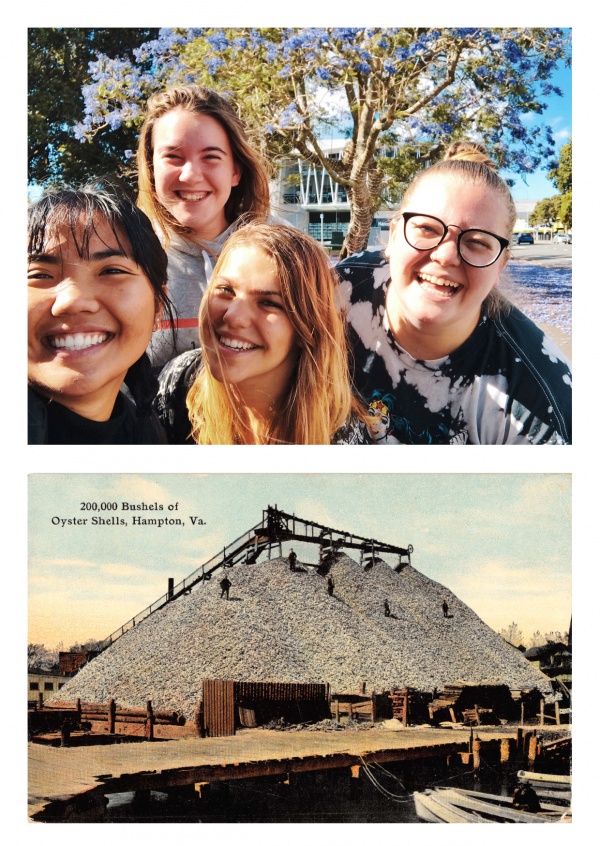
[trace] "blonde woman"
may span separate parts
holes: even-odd
[[[516,211],[510,192],[482,146],[460,141],[449,148],[446,160],[420,172],[407,190],[392,226],[387,252],[364,252],[350,257],[337,265],[355,365],[355,381],[374,422],[370,427],[375,443],[440,444],[565,444],[571,441],[571,376],[568,362],[552,340],[497,292],[497,287],[508,258]]]
[[[149,354],[155,367],[161,366],[172,357],[199,345],[197,318],[199,305],[217,258],[226,240],[235,229],[241,214],[247,219],[266,219],[269,209],[269,194],[267,168],[262,158],[248,144],[243,125],[232,105],[223,97],[210,89],[194,85],[170,88],[156,94],[148,101],[146,118],[141,131],[138,153],[139,206],[149,216],[167,251],[168,257],[168,292],[177,312],[174,324],[163,321],[153,336]],[[173,328],[175,332],[175,348],[173,344]]]
[[[173,443],[226,444],[301,444],[368,443],[368,436],[350,386],[344,325],[336,307],[336,277],[320,244],[293,227],[251,222],[231,235],[221,253],[200,308],[199,321],[202,350],[184,353],[161,372],[158,411]]]

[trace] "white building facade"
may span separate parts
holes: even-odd
[[[325,245],[333,247],[340,246],[348,230],[350,219],[350,206],[345,189],[333,180],[323,167],[314,165],[298,157],[289,159],[281,166],[277,177],[271,185],[271,205],[274,212],[301,230],[306,232]],[[531,227],[529,220],[538,200],[515,200],[517,218],[514,229],[515,233],[532,231],[536,240],[551,240],[553,230],[546,227]],[[369,239],[369,246],[386,246],[389,236],[389,225],[399,205],[391,203],[381,207],[374,218]],[[321,146],[330,159],[339,159],[347,142],[344,138],[321,142]],[[381,150],[380,155],[395,157],[395,149]]]

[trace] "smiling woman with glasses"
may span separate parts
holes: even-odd
[[[355,383],[369,409],[375,406],[374,397],[386,396],[387,419],[385,437],[376,443],[505,444],[565,444],[571,441],[571,376],[568,363],[554,342],[498,292],[497,287],[509,257],[510,239],[517,216],[511,193],[481,145],[459,141],[449,148],[443,161],[421,171],[407,189],[392,227],[387,252],[365,251],[340,262],[341,291],[350,329]]]
[[[460,233],[457,239],[457,250],[462,260],[474,267],[487,267],[495,262],[509,245],[508,239],[481,229],[472,228],[464,230],[453,224],[447,224],[435,217],[411,212],[403,212],[405,241],[419,251],[428,251],[436,248],[443,241],[451,226],[459,229]]]

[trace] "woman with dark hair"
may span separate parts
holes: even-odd
[[[153,95],[148,101],[146,118],[141,131],[138,153],[139,206],[151,219],[168,253],[168,291],[176,312],[176,320],[172,325],[163,320],[154,334],[149,352],[153,365],[161,366],[176,355],[199,346],[197,317],[201,298],[225,241],[237,227],[241,215],[246,221],[266,219],[269,212],[269,189],[266,163],[247,141],[244,126],[230,102],[213,90],[195,85],[171,88]],[[172,328],[176,336],[176,349],[172,344]]]
[[[568,444],[571,440],[571,375],[568,362],[553,341],[496,290],[508,258],[516,211],[510,192],[481,145],[458,141],[449,148],[445,160],[420,172],[407,189],[391,228],[389,244],[385,253],[365,251],[342,261],[338,266],[354,364],[354,382],[372,414],[380,414],[381,396],[386,396],[386,439],[373,438],[376,443],[436,444]]]
[[[78,190],[65,190],[49,194],[31,206],[28,213],[28,340],[29,444],[109,444],[166,443],[164,432],[151,407],[158,386],[145,351],[156,320],[172,314],[165,288],[167,257],[146,215],[127,198],[113,190],[88,186]]]

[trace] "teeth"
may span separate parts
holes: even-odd
[[[234,349],[245,350],[254,349],[258,346],[248,342],[244,342],[236,339],[231,339],[220,337],[220,343],[228,347]]]
[[[108,339],[108,333],[77,333],[72,335],[48,336],[48,342],[51,347],[58,349],[63,349],[75,351],[82,350],[102,343]]]
[[[452,281],[429,275],[430,274],[420,273],[419,276],[422,280],[438,286],[442,286],[449,287],[456,289],[462,286],[458,283],[452,282]]]
[[[179,196],[184,200],[195,201],[203,199],[207,196],[209,192],[189,193],[179,192]]]

